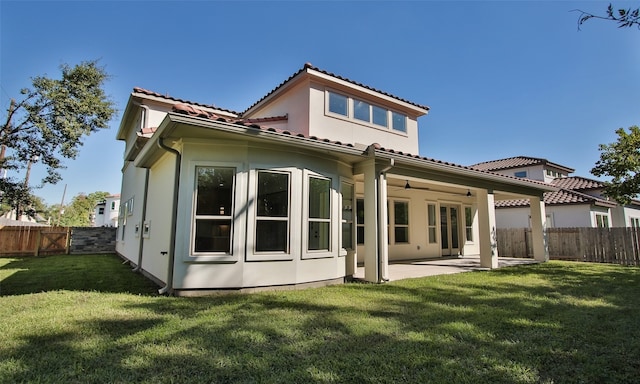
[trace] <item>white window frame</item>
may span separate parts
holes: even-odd
[[[247,209],[248,215],[246,235],[246,253],[245,260],[251,262],[274,261],[290,261],[294,259],[294,254],[293,250],[297,249],[299,244],[296,239],[300,232],[295,229],[299,226],[295,216],[299,214],[299,198],[296,186],[299,185],[299,169],[292,167],[284,167],[274,166],[270,164],[253,164],[248,173],[249,177],[248,184],[248,201],[251,202]],[[289,175],[288,235],[287,240],[287,248],[286,252],[278,251],[263,251],[259,252],[255,251],[257,221],[258,221],[256,201],[258,190],[258,172],[285,173]]]
[[[610,228],[609,216],[607,213],[595,212],[594,215],[594,222],[596,227],[599,228]]]
[[[341,212],[336,212],[340,205],[335,203],[336,198],[335,194],[338,189],[336,185],[336,179],[308,170],[303,170],[303,202],[302,245],[302,259],[313,259],[334,257],[338,252],[334,251],[341,248],[341,244],[335,242],[340,239],[338,228],[342,225],[337,225],[341,220]],[[324,179],[329,181],[329,219],[315,218],[309,218],[309,195],[310,191],[309,182],[310,178]],[[329,223],[329,234],[328,249],[316,250],[309,250],[309,221]]]
[[[477,210],[474,210],[474,207],[470,205],[462,205],[463,212],[463,216],[465,228],[464,237],[465,235],[465,244],[473,244],[475,240],[474,239],[474,226],[475,218]],[[468,226],[467,219],[467,210],[469,210],[471,223]],[[468,233],[472,234],[470,240],[469,238]]]
[[[402,199],[393,199],[390,204],[392,209],[390,211],[388,215],[390,225],[390,229],[389,234],[393,233],[393,244],[402,245],[411,244],[411,232],[410,234],[411,213],[410,200]],[[396,224],[395,209],[396,203],[406,204],[407,208],[407,224]],[[399,242],[397,241],[395,232],[396,228],[406,228],[407,234],[407,241]]]
[[[340,251],[339,256],[346,256],[348,251],[353,251],[357,248],[356,229],[356,208],[357,206],[355,192],[355,183],[349,179],[340,178],[340,224],[339,239]],[[343,247],[343,233],[342,226],[345,224],[351,224],[351,237],[352,243],[350,248]],[[345,200],[343,186],[348,184],[351,188],[351,196],[347,196],[351,201],[351,207],[343,207],[343,201]],[[345,208],[351,212],[351,220],[346,220],[343,215]]]
[[[189,232],[189,238],[184,243],[187,248],[183,254],[183,261],[191,263],[207,262],[220,263],[237,262],[240,254],[240,244],[239,233],[241,232],[242,222],[238,219],[243,215],[239,211],[244,207],[245,203],[242,193],[244,189],[243,172],[244,164],[236,162],[189,161],[189,173],[186,182],[188,190],[191,195],[191,201],[189,202],[188,219],[190,221]],[[195,230],[195,214],[197,194],[197,178],[196,171],[197,167],[230,168],[235,168],[231,214],[226,216],[231,216],[231,233],[230,238],[231,244],[229,253],[223,252],[194,252]],[[143,237],[149,237],[151,233],[145,234],[143,226]],[[150,229],[150,220],[146,222]]]
[[[367,126],[376,129],[405,136],[408,136],[409,118],[406,114],[369,101],[368,100],[347,95],[347,94],[330,89],[325,89],[325,115],[347,121],[353,123]],[[339,95],[347,98],[347,114],[345,115],[330,110],[330,95],[333,94]],[[355,117],[355,104],[357,101],[362,102],[367,104],[369,108],[369,121],[360,119]],[[374,107],[382,109],[386,111],[386,124],[385,126],[375,123],[373,118],[374,112]],[[402,130],[394,128],[393,121],[394,115],[399,115],[403,117],[404,126]]]
[[[439,211],[437,202],[427,201],[427,213],[426,217],[427,229],[427,244],[431,245],[435,245],[439,244],[439,230],[438,215]],[[433,206],[434,211],[433,212],[433,217],[434,221],[432,225],[429,222],[429,206]],[[430,235],[430,229],[434,229],[433,233],[435,234],[433,240]]]

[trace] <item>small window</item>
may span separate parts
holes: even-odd
[[[466,237],[466,241],[472,242],[473,240],[473,213],[471,207],[466,207],[464,208],[465,216],[465,224],[466,232],[465,230]]]
[[[354,248],[353,237],[354,213],[353,215],[353,194],[354,188],[352,184],[343,182],[341,183],[342,205],[342,248],[345,249],[350,250]]]
[[[596,214],[596,223],[598,228],[609,228],[608,215],[602,214]]]
[[[111,210],[115,210],[116,208],[116,203],[117,202],[113,201],[111,203]]]
[[[329,92],[329,111],[338,114],[345,116],[348,116],[348,98],[345,96],[331,92]]]
[[[354,106],[353,104],[354,114],[354,118],[360,120],[367,122],[370,122],[370,104],[367,103],[363,101],[358,100],[354,100]]]
[[[361,245],[364,244],[365,225],[365,221],[364,199],[356,199],[356,218],[357,226],[356,231],[357,229],[357,244]]]
[[[330,204],[330,180],[313,177],[309,177],[308,181],[309,185],[308,200],[308,251],[330,250],[330,228],[331,218],[330,213],[331,209]]]
[[[631,218],[631,226],[634,228],[640,228],[640,218]]]
[[[525,171],[517,171],[519,172],[515,172],[514,175],[516,177],[522,178],[526,178],[527,176],[527,172]]]
[[[392,127],[394,130],[406,133],[407,129],[406,128],[406,116],[402,114],[394,112],[392,112]]]
[[[408,202],[394,201],[394,229],[395,243],[409,243],[409,209]]]
[[[436,218],[436,208],[435,204],[428,204],[428,240],[431,245],[437,243],[437,239]]]
[[[288,252],[289,240],[289,191],[290,187],[289,174],[284,172],[259,171],[257,178],[257,193],[256,204],[257,210],[256,217],[255,240],[255,252]]]
[[[105,208],[103,207],[99,207],[98,209],[98,213],[99,215],[103,215],[104,214]]]
[[[372,106],[373,122],[374,124],[385,127],[388,127],[388,115],[387,110],[376,106]]]

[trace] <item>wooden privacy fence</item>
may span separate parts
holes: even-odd
[[[0,230],[0,255],[40,255],[63,254],[69,253],[71,227],[50,227],[28,226],[12,226],[10,227],[2,227]]]
[[[613,263],[625,265],[640,265],[640,229],[636,228],[549,228],[544,231],[550,259],[574,260],[592,262]],[[499,256],[522,257],[533,257],[531,237],[531,230],[526,228],[518,229],[498,229],[496,232]]]

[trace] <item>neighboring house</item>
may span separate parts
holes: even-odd
[[[510,158],[484,162],[470,166],[477,169],[518,177],[541,181],[557,187],[557,191],[544,193],[544,198],[546,214],[546,227],[623,227],[640,226],[640,201],[633,201],[627,206],[622,206],[604,196],[604,186],[602,182],[578,176],[569,176],[575,169],[551,162],[545,159],[532,157],[519,156]],[[525,228],[530,226],[528,208],[530,202],[526,199],[513,199],[496,202],[496,223],[498,228]]]
[[[113,194],[115,195],[110,195],[96,205],[93,213],[91,222],[93,227],[117,227],[118,223],[119,213],[121,209],[120,204],[120,194]]]
[[[543,183],[493,173],[418,156],[418,118],[427,114],[430,108],[306,65],[242,113],[133,88],[116,137],[126,142],[121,197],[126,208],[121,209],[116,249],[119,254],[164,287],[160,291],[181,295],[197,294],[220,289],[249,289],[341,283],[354,274],[358,264],[364,265],[364,279],[373,283],[387,280],[388,262],[460,255],[479,255],[483,267],[497,268],[494,201],[516,197],[536,202],[529,210],[532,217],[534,254],[537,260],[547,260],[543,235],[544,206],[541,194],[557,188]]]
[[[32,217],[25,213],[20,216],[20,218],[17,218],[15,209],[5,213],[0,216],[0,226],[49,226],[49,220],[43,217],[41,214],[37,213]]]

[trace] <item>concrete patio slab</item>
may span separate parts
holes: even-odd
[[[394,262],[389,264],[389,281],[437,275],[457,273],[480,270],[490,270],[480,266],[480,260],[479,256],[466,256],[457,258],[441,258],[428,260],[410,261]],[[512,258],[498,257],[498,268],[518,265],[539,263],[536,260],[527,258]],[[358,267],[353,279],[364,280],[364,267]]]

